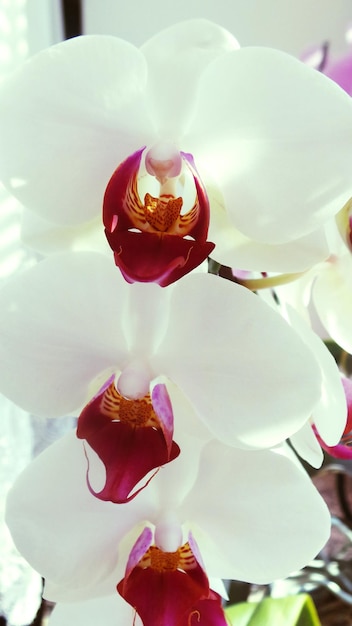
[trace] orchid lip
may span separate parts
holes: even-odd
[[[78,419],[77,437],[86,441],[85,452],[87,460],[87,485],[92,494],[101,500],[122,503],[129,501],[148,485],[160,467],[174,460],[180,453],[179,447],[173,440],[173,414],[170,400],[165,385],[156,383],[151,393],[136,399],[128,399],[121,395],[116,388],[114,381],[110,379],[109,385],[104,385],[102,391],[85,408]],[[97,454],[105,469],[105,483],[99,491],[92,487],[97,469],[89,454],[89,447]]]
[[[222,608],[220,596],[210,589],[208,577],[193,551],[192,546],[189,541],[171,551],[165,551],[153,543],[153,533],[148,527],[143,530],[132,549],[128,561],[124,578],[117,584],[117,591],[125,600],[133,606],[143,621],[144,626],[151,626],[157,624],[166,624],[167,626],[190,625],[194,616],[199,624],[209,624],[208,614],[210,609],[212,617],[211,622],[217,626],[225,626],[226,622]],[[158,598],[158,602],[151,602],[149,598]]]
[[[196,168],[192,155],[180,151],[172,144],[161,142],[148,149],[142,148],[131,155],[117,168],[110,180],[105,192],[103,210],[103,218],[107,240],[114,253],[115,262],[127,282],[155,282],[163,286],[170,284],[198,266],[206,259],[214,248],[214,244],[207,241],[210,213],[208,196]]]

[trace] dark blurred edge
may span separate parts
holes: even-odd
[[[64,38],[67,39],[78,36],[82,34],[82,0],[61,0],[64,34]]]

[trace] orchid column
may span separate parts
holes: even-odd
[[[41,53],[0,88],[0,170],[6,183],[27,208],[23,233],[47,258],[9,282],[0,293],[0,390],[26,410],[48,417],[78,415],[78,429],[49,448],[25,471],[9,495],[7,519],[18,547],[46,580],[45,597],[55,601],[79,601],[117,593],[137,612],[144,624],[226,624],[221,605],[222,577],[263,583],[287,575],[314,557],[329,536],[328,510],[284,441],[306,425],[321,405],[326,376],[307,338],[302,338],[279,313],[246,288],[205,272],[207,257],[248,270],[303,271],[327,254],[323,226],[351,193],[350,166],[352,144],[345,139],[352,117],[351,101],[335,84],[292,58],[273,50],[242,49],[227,31],[205,20],[196,20],[176,25],[154,37],[139,50],[115,37],[79,37]],[[346,420],[346,408],[337,370],[329,364],[338,426],[334,435],[338,441]]]

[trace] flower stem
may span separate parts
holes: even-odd
[[[266,276],[262,278],[248,279],[241,279],[237,278],[236,281],[243,286],[253,291],[257,291],[259,289],[263,289],[275,287],[282,285],[287,284],[294,281],[303,276],[305,272],[298,272],[296,273],[291,273],[283,274],[275,276]]]

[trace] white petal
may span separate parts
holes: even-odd
[[[279,577],[284,577],[308,563],[317,554],[329,537],[330,529],[330,516],[325,503],[302,468],[279,451],[246,451],[236,450],[217,444],[210,444],[206,450],[200,470],[196,487],[189,495],[184,504],[184,514],[187,519],[196,523],[201,531],[194,533],[209,575],[258,583],[268,583]],[[216,462],[221,457],[221,463]]]
[[[209,169],[223,193],[226,207],[235,227],[248,237],[263,243],[279,244],[299,238],[318,228],[325,220],[338,211],[352,194],[350,167],[352,155],[351,129],[352,115],[352,102],[348,95],[329,79],[290,56],[278,51],[264,48],[244,48],[218,58],[209,65],[200,78],[197,107],[188,140],[187,149],[194,154],[199,172]]]
[[[211,207],[209,232],[208,239],[217,244],[211,255],[216,261],[233,268],[238,268],[255,271],[280,272],[298,272],[306,270],[318,262],[324,260],[330,254],[323,228],[293,241],[282,244],[268,244],[250,239],[235,228],[220,199],[214,194],[209,194]]]
[[[292,445],[300,457],[309,463],[313,468],[320,468],[324,459],[324,455],[321,447],[313,431],[311,424],[308,421],[302,428],[290,437]]]
[[[54,601],[77,601],[114,592],[116,584],[123,578],[129,552],[147,521],[155,525],[166,510],[177,512],[179,506],[195,482],[198,472],[198,464],[203,442],[193,437],[180,437],[181,455],[174,461],[161,468],[146,489],[141,491],[135,499],[121,506],[102,501],[90,494],[86,481],[87,465],[82,442],[75,437],[75,433],[70,433],[49,447],[30,464],[14,484],[7,501],[7,522],[17,547],[27,560],[46,579],[45,598]],[[188,420],[185,414],[183,422]]]
[[[87,36],[69,40],[42,52],[29,61],[9,80],[2,85],[0,101],[0,168],[4,182],[23,203],[46,218],[61,224],[72,224],[87,221],[101,213],[104,190],[113,172],[121,161],[149,141],[153,135],[150,122],[144,109],[143,91],[146,81],[146,65],[142,53],[126,42],[110,36]]]
[[[105,381],[119,366],[128,352],[121,323],[123,303],[129,288],[110,259],[100,254],[83,252],[56,255],[45,260],[9,281],[0,293],[0,316],[1,338],[0,361],[0,387],[3,393],[30,412],[46,417],[53,417],[68,414],[87,401],[88,385],[100,374],[105,372]]]
[[[299,314],[301,318],[305,320],[308,326],[311,324],[311,290],[316,277],[320,270],[321,264],[314,267],[295,280],[289,283],[277,286],[275,289],[279,302],[290,306],[290,310],[294,309]]]
[[[170,380],[166,379],[165,382],[170,398],[174,415],[174,438],[176,441],[198,439],[204,442],[206,442],[213,438],[211,431],[207,428],[205,424],[200,421],[192,405],[179,387],[171,382]]]
[[[229,600],[228,594],[224,583],[221,579],[215,578],[210,578],[209,580],[210,588],[217,593],[222,596],[225,600]]]
[[[123,506],[123,515],[121,508],[109,502],[103,502],[91,495],[86,484],[86,462],[82,442],[75,438],[75,433],[70,433],[48,448],[24,471],[10,492],[7,507],[7,521],[17,547],[34,568],[51,583],[45,589],[45,597],[51,600],[79,600],[115,592],[116,584],[123,578],[126,562],[118,563],[118,545],[124,535],[139,522],[154,511],[153,498],[144,490],[135,500]]]
[[[152,283],[139,283],[137,282],[125,287],[126,308],[124,316],[124,331],[129,348],[136,356],[145,355],[154,351],[166,331],[168,320],[169,299],[172,291],[161,288],[158,284]]]
[[[175,413],[175,432],[174,439],[180,447],[181,451],[180,455],[173,461],[160,469],[158,473],[148,488],[155,490],[155,497],[159,504],[160,510],[176,510],[196,481],[199,469],[199,462],[201,453],[210,437],[205,438],[204,433],[204,428],[201,423],[198,431],[194,426],[194,434],[189,434],[189,421],[194,423],[194,416],[187,411],[182,414]],[[154,524],[157,520],[157,516],[150,519]],[[175,396],[171,396],[172,402]]]
[[[314,286],[312,294],[314,303],[319,316],[322,322],[332,339],[340,346],[349,353],[352,353],[352,299],[351,295],[352,283],[352,260],[350,254],[347,254],[330,262],[320,273]]]
[[[194,106],[195,94],[199,77],[204,68],[214,59],[223,54],[238,47],[238,43],[232,35],[223,28],[205,19],[195,19],[179,23],[163,30],[145,43],[141,49],[148,63],[148,78],[147,95],[150,108],[150,113],[161,136],[167,136],[173,139],[177,139],[189,122]]]
[[[320,435],[326,444],[330,446],[335,446],[339,442],[345,428],[347,416],[347,410],[345,393],[341,380],[341,375],[334,359],[320,337],[317,336],[292,308],[287,307],[287,317],[294,328],[315,356],[321,370],[321,390],[320,399],[314,409],[312,417]]]
[[[60,226],[42,218],[31,211],[24,209],[21,222],[21,237],[24,245],[44,255],[71,250],[73,251],[86,250],[96,251],[107,254],[111,257],[111,249],[107,241],[101,221],[101,216],[87,223],[72,226]]]
[[[122,626],[122,624],[131,625],[135,623],[140,626],[141,622],[139,617],[130,605],[122,599],[117,592],[113,595],[77,603],[60,603],[56,605],[48,621],[48,626],[97,626],[102,623],[105,626]]]
[[[199,416],[216,437],[231,445],[270,447],[299,429],[309,416],[320,395],[320,372],[314,357],[284,320],[264,302],[246,289],[212,275],[193,274],[184,278],[176,284],[172,292],[169,328],[152,362],[157,370],[165,374],[178,385],[191,402]]]

